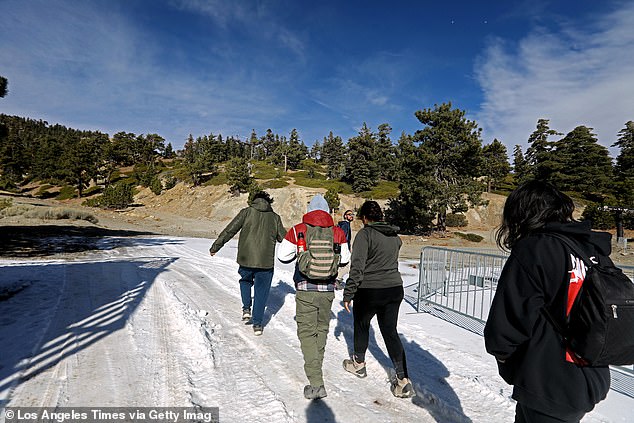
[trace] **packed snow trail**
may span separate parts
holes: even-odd
[[[208,255],[210,240],[182,238],[148,237],[138,239],[135,245],[85,253],[68,260],[0,261],[0,288],[9,293],[0,302],[0,338],[3,348],[0,363],[0,406],[85,406],[186,407],[190,406],[219,407],[221,421],[284,422],[512,422],[515,404],[510,398],[511,389],[498,376],[494,361],[484,350],[481,337],[426,314],[417,314],[407,302],[402,304],[399,325],[407,355],[410,376],[418,395],[411,399],[396,399],[389,391],[391,364],[374,321],[367,361],[368,377],[361,380],[343,371],[342,364],[352,346],[352,315],[343,310],[340,290],[333,305],[331,326],[323,368],[328,396],[320,401],[306,401],[301,394],[306,381],[296,328],[292,265],[277,264],[265,316],[264,334],[258,337],[242,322],[235,241],[230,242],[213,258]],[[611,391],[609,398],[582,422],[626,422],[634,412],[634,400]],[[403,271],[407,278],[417,278],[404,262]]]

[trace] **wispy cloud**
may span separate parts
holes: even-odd
[[[592,27],[580,28],[563,23],[557,32],[538,28],[515,45],[498,39],[492,41],[476,67],[477,78],[484,94],[484,99],[477,117],[486,138],[498,138],[511,148],[516,144],[525,145],[539,118],[550,119],[551,128],[566,133],[580,125],[594,128],[600,143],[607,146],[612,144],[627,121],[634,119],[634,56],[630,53],[634,42],[634,32],[631,28],[634,21],[634,4],[623,5],[620,9],[597,19]]]

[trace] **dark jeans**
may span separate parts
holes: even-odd
[[[398,316],[400,305],[404,297],[403,286],[397,286],[388,288],[375,288],[358,289],[353,300],[354,332],[354,354],[357,361],[365,361],[365,353],[368,347],[370,323],[372,318],[376,315],[379,327],[390,358],[395,368],[397,377],[401,379],[408,376],[405,353],[397,329]]]
[[[581,419],[585,414],[584,412],[558,417],[547,415],[518,403],[517,402],[516,409],[515,423],[579,423]]]
[[[251,309],[252,302],[251,291],[251,287],[253,287],[253,299],[252,322],[255,325],[262,325],[263,316],[265,307],[268,297],[272,281],[273,273],[273,269],[264,269],[252,268],[240,266],[238,270],[240,277],[240,289],[243,309]]]

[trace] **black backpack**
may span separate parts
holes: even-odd
[[[588,267],[582,286],[575,299],[563,327],[546,306],[544,310],[549,321],[563,337],[569,350],[581,359],[581,362],[590,366],[625,365],[634,364],[634,283],[618,268],[612,264],[596,264],[569,238],[560,234],[552,233],[572,250]]]

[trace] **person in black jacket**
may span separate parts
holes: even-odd
[[[365,354],[368,347],[370,323],[375,315],[390,358],[395,368],[395,375],[391,384],[391,390],[394,396],[404,398],[412,397],[415,393],[408,376],[405,352],[397,330],[398,317],[400,305],[404,297],[403,282],[398,266],[398,256],[402,242],[397,233],[398,228],[383,222],[383,212],[376,201],[367,201],[359,208],[358,217],[364,222],[364,228],[359,231],[353,244],[350,273],[345,288],[343,298],[345,309],[350,313],[350,306],[354,300],[353,312],[354,322],[354,351],[352,357],[342,362],[345,370],[359,377],[367,376],[365,365]]]
[[[542,311],[545,306],[563,323],[574,296],[583,281],[586,269],[584,264],[554,233],[562,234],[569,238],[597,262],[610,262],[611,237],[609,233],[591,231],[589,222],[575,222],[572,217],[574,205],[570,198],[549,184],[537,181],[530,181],[513,191],[506,201],[503,213],[503,221],[497,232],[497,242],[500,247],[511,251],[500,276],[484,331],[486,350],[496,358],[500,374],[505,381],[514,386],[512,397],[517,401],[515,422],[577,422],[599,402],[605,398],[610,386],[610,375],[608,367],[588,367],[578,363],[567,349],[562,338]]]

